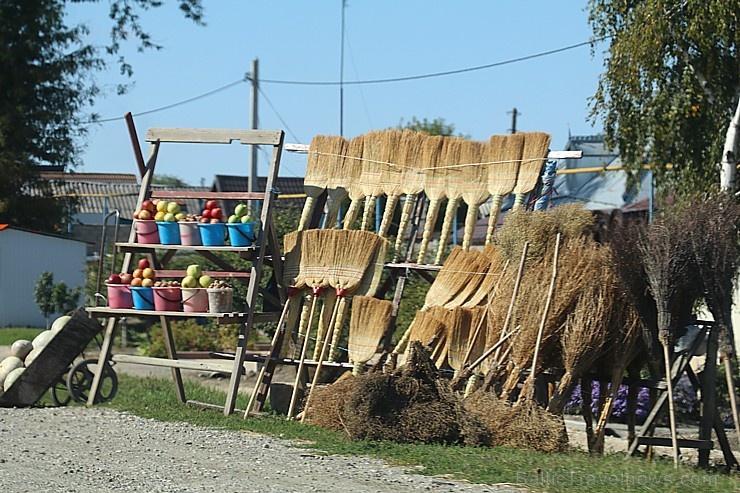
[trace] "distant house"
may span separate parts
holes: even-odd
[[[0,327],[13,326],[45,327],[46,322],[34,300],[35,283],[43,271],[47,271],[53,274],[54,283],[63,282],[70,288],[85,285],[85,262],[87,243],[60,236],[35,232],[0,224],[0,299]]]
[[[278,177],[274,186],[279,195],[277,202],[277,208],[286,207],[299,210],[305,200],[305,196],[304,181],[303,177]],[[246,176],[224,175],[216,175],[210,191],[217,192],[242,192],[248,190],[248,179]],[[261,192],[265,191],[267,181],[267,177],[259,177],[256,186],[256,190]],[[233,211],[238,201],[226,200],[223,205],[226,211]]]

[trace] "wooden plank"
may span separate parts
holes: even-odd
[[[713,442],[709,440],[679,439],[677,440],[679,448],[691,448],[701,450],[713,450]],[[673,447],[672,440],[670,437],[655,437],[641,436],[637,438],[638,445],[645,445],[663,447]]]
[[[566,151],[565,149],[560,151],[550,151],[548,154],[547,159],[551,160],[562,159],[581,159],[583,155],[583,151],[575,150]],[[287,152],[302,153],[308,153],[310,148],[309,144],[287,143],[283,147]]]
[[[169,251],[182,250],[197,252],[236,252],[253,251],[258,248],[255,246],[244,247],[224,246],[197,246],[175,245],[147,244],[132,242],[122,242],[115,245],[122,251],[130,253],[150,253],[156,250],[161,250],[165,249]]]
[[[192,191],[153,190],[151,191],[151,198],[186,199],[199,199],[244,200],[262,200],[265,196],[265,192],[214,192]]]
[[[120,354],[113,354],[111,357],[114,362],[119,363],[125,363],[159,367],[176,368],[185,370],[208,371],[219,372],[229,374],[232,372],[231,365],[205,363],[188,359],[177,359],[150,357],[136,355]]]
[[[283,132],[278,130],[259,130],[225,129],[183,128],[149,128],[145,140],[149,142],[200,143],[228,144],[238,140],[241,144],[268,145],[276,146],[282,142]]]
[[[408,269],[418,271],[440,271],[442,267],[441,265],[424,264],[420,264],[408,262],[402,262],[400,263],[389,263],[385,264],[385,267],[391,269]]]
[[[202,275],[207,275],[213,278],[228,278],[237,279],[235,278],[245,279],[250,277],[251,273],[247,272],[233,271],[229,272],[219,271],[212,271],[202,271]],[[156,269],[156,274],[158,278],[184,278],[187,274],[187,270],[178,270]]]
[[[226,313],[190,312],[125,309],[115,309],[107,307],[89,307],[85,309],[92,315],[121,317],[132,316],[165,316],[179,318],[215,318],[218,324],[231,324],[244,323],[249,314],[240,312]],[[274,322],[278,320],[280,314],[276,312],[263,312],[254,314],[253,318],[255,322]]]
[[[84,310],[79,309],[74,312],[71,320],[53,337],[35,359],[25,370],[9,389],[0,395],[0,407],[19,406],[29,406],[35,404],[44,394],[68,369],[71,364],[87,345],[102,329],[101,324],[87,316]]]

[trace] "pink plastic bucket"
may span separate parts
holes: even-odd
[[[143,244],[156,244],[160,243],[159,233],[156,221],[152,220],[135,220],[134,223],[135,230],[137,234],[137,242]]]
[[[180,288],[178,287],[153,287],[154,297],[154,309],[157,311],[182,311]]]
[[[182,245],[191,246],[198,246],[202,245],[200,233],[197,222],[179,222],[180,238]]]
[[[131,309],[133,306],[132,294],[129,286],[124,284],[107,284],[107,293],[108,307],[116,309]]]
[[[209,302],[207,290],[206,288],[181,288],[183,312],[187,312],[208,313],[209,307]]]

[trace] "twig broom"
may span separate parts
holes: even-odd
[[[494,233],[503,202],[503,198],[512,193],[515,188],[524,144],[524,135],[520,133],[507,136],[503,135],[490,136],[488,150],[488,159],[489,164],[487,177],[488,191],[491,195],[491,206],[485,243],[490,244],[493,240]]]
[[[391,301],[377,299],[369,296],[355,295],[352,300],[348,343],[349,359],[353,366],[352,374],[357,375],[362,373],[365,364],[376,354],[379,342],[390,324],[393,306]]]
[[[427,138],[426,146],[434,147],[438,141],[442,143],[438,159],[434,164],[425,163],[424,176],[424,191],[429,201],[422,237],[417,258],[417,264],[424,264],[427,248],[438,216],[440,205],[445,196],[446,162],[446,157],[451,139],[438,136],[432,136]]]
[[[519,209],[523,207],[526,195],[534,189],[539,179],[543,167],[546,160],[551,139],[549,134],[542,132],[529,132],[525,134],[523,153],[522,151],[522,160],[517,177],[517,181],[513,191],[516,195],[513,209]]]
[[[309,147],[305,178],[304,179],[304,187],[306,195],[306,199],[299,222],[298,230],[305,230],[308,226],[315,207],[315,201],[323,192],[327,186],[329,164],[334,157],[331,155],[332,149],[332,137],[326,136],[318,135],[313,137]]]

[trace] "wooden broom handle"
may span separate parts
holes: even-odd
[[[308,323],[303,343],[298,367],[296,377],[287,415],[288,419],[292,419],[297,399],[298,388],[305,361],[307,351],[310,332],[310,322],[313,318],[315,311],[316,302],[320,294],[321,288],[314,288],[314,292],[312,296],[312,300],[308,318]]]
[[[360,209],[361,198],[352,198],[346,214],[343,220],[343,230],[352,230]]]
[[[529,246],[529,242],[527,240],[523,246],[522,253],[515,283],[505,319],[504,323],[501,330],[499,339],[501,339],[505,334],[511,319],[520,287]],[[499,355],[499,349],[494,356],[494,360],[497,360]]]
[[[400,195],[395,194],[387,196],[386,202],[380,226],[378,231],[378,235],[385,238],[390,228],[394,212],[397,204],[400,198]]]
[[[536,367],[538,360],[540,347],[545,324],[548,316],[554,292],[558,269],[558,258],[561,240],[561,235],[559,232],[556,237],[555,249],[553,259],[553,265],[551,278],[545,305],[538,330],[534,351],[533,359],[529,378],[533,379],[536,371]]]
[[[398,230],[395,242],[395,249],[393,259],[394,263],[398,261],[402,245],[405,238],[406,230],[416,201],[417,195],[415,194],[407,194],[405,197]]]
[[[425,255],[438,214],[441,200],[436,198],[430,200],[425,221],[424,229],[420,246],[417,258],[417,264],[423,264]]]
[[[370,226],[371,219],[374,212],[375,204],[378,197],[371,195],[365,197],[364,211],[363,214],[361,226],[360,230],[369,230]]]
[[[490,244],[493,240],[496,225],[500,212],[502,205],[503,197],[499,194],[494,194],[492,197],[492,201],[485,241],[486,245]]]
[[[468,251],[472,243],[475,227],[478,217],[479,204],[468,204],[468,208],[466,216],[463,236],[462,245],[463,250]]]
[[[450,235],[454,221],[456,212],[460,202],[460,198],[449,199],[446,207],[445,214],[441,231],[434,264],[436,265],[440,265],[442,260],[446,244]]]
[[[315,197],[309,196],[307,195],[299,222],[298,231],[307,229],[311,219],[315,205]]]
[[[319,380],[320,373],[322,369],[324,359],[326,355],[326,349],[332,337],[333,327],[338,311],[338,303],[336,303],[333,309],[329,325],[329,329],[326,334],[322,345],[320,354],[317,360],[317,363],[309,392],[305,402],[301,419],[301,423],[305,422],[312,396]]]

